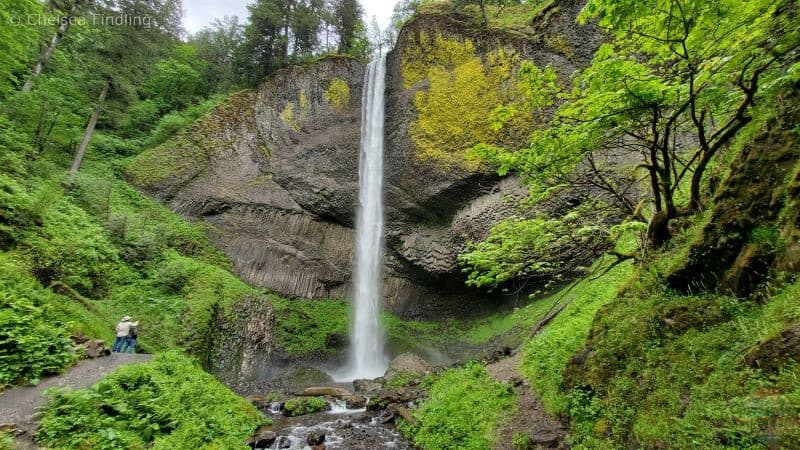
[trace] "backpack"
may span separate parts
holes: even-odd
[[[128,337],[133,338],[137,338],[137,326],[132,326],[129,328]]]

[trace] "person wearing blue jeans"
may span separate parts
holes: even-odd
[[[113,352],[125,352],[129,346],[130,348],[130,352],[133,352],[135,347],[135,340],[136,336],[135,331],[131,338],[131,329],[135,329],[139,322],[131,322],[130,316],[124,316],[121,321],[116,325],[116,338],[112,348]]]
[[[136,338],[136,334],[131,335],[133,336],[129,336],[125,338],[125,344],[122,351],[128,353],[135,353]]]

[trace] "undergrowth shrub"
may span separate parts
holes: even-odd
[[[195,121],[212,110],[221,101],[221,97],[213,97],[203,102],[189,107],[184,110],[170,113],[162,117],[156,125],[146,144],[151,148],[165,142],[174,134],[182,130]]]
[[[502,423],[503,417],[511,417],[516,405],[516,401],[513,389],[510,385],[491,379],[483,364],[472,362],[461,368],[448,370],[430,386],[428,399],[414,412],[414,416],[419,422],[416,426],[406,422],[401,423],[400,428],[403,433],[411,437],[417,445],[428,450],[483,450],[491,447],[494,439],[494,433]]]
[[[38,442],[49,447],[64,449],[143,449],[166,450],[195,448],[214,449],[247,449],[243,442],[264,420],[253,406],[233,393],[212,376],[206,373],[192,360],[176,351],[160,354],[153,361],[122,367],[91,388],[75,390],[52,390],[48,392],[48,400],[36,437]]]
[[[109,284],[109,277],[113,277],[115,267],[118,262],[117,251],[108,240],[105,230],[91,219],[85,211],[64,200],[54,207],[47,208],[43,215],[43,225],[27,234],[25,241],[31,256],[33,272],[43,285],[47,286],[56,281],[62,282],[84,295],[103,297]]]
[[[24,382],[36,384],[42,375],[60,373],[66,366],[75,361],[76,355],[62,318],[53,313],[49,308],[37,300],[48,295],[37,287],[34,281],[26,279],[16,274],[17,262],[10,258],[4,253],[0,253],[0,391],[6,386]]]

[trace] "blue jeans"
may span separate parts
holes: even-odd
[[[126,337],[125,340],[125,347],[123,351],[129,353],[135,353],[136,339],[132,337]]]
[[[127,338],[123,336],[121,337],[117,336],[119,337],[116,337],[115,341],[112,347],[112,352],[120,352],[122,351],[123,343],[124,345]]]

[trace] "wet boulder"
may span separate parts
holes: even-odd
[[[245,442],[247,446],[253,449],[263,449],[271,447],[276,440],[277,436],[275,432],[270,430],[259,430],[251,437]]]
[[[784,330],[776,336],[762,343],[749,352],[745,359],[746,363],[751,367],[758,368],[767,373],[772,373],[776,372],[784,365],[794,361],[800,364],[800,322]]]
[[[374,380],[366,379],[354,380],[353,383],[355,391],[359,393],[368,393],[377,392],[383,389],[384,378],[379,378]]]
[[[325,448],[324,444],[326,436],[323,432],[319,431],[313,431],[306,437],[306,442],[308,446],[315,450],[320,450]]]
[[[332,387],[308,387],[304,389],[295,393],[296,396],[303,397],[316,397],[323,396],[337,398],[342,398],[347,397],[353,394],[347,390],[342,388]]]

